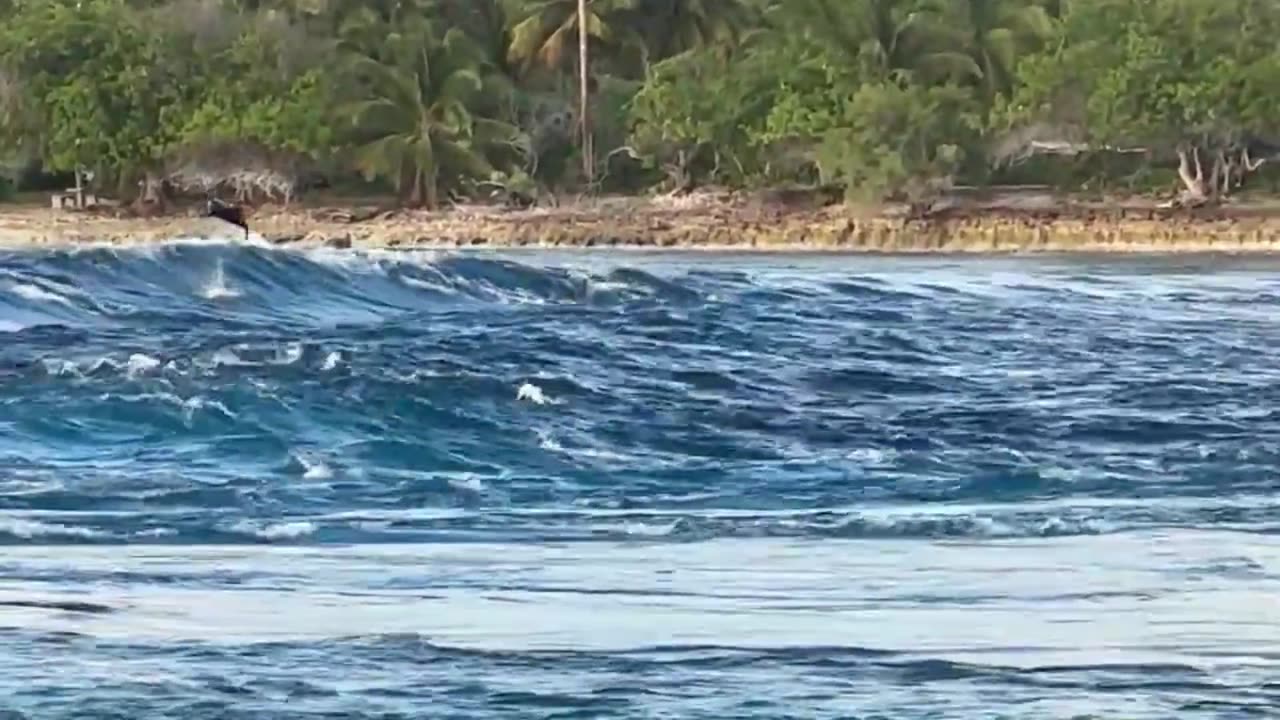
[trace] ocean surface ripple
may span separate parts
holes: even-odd
[[[626,253],[428,253],[286,249],[193,242],[123,248],[0,250],[0,717],[363,718],[471,717],[692,718],[1259,718],[1280,709],[1280,362],[1280,262],[1221,258],[993,259]]]

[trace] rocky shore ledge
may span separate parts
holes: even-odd
[[[598,199],[569,206],[523,210],[459,206],[436,212],[408,211],[366,206],[261,207],[250,212],[251,241],[288,246],[399,249],[485,248],[601,248],[892,253],[1093,253],[1280,252],[1280,204],[1261,203],[1195,210],[1163,208],[1153,202],[1079,203],[1049,196],[963,200],[940,204],[924,214],[897,207],[868,209],[780,195],[740,199],[727,196],[697,195],[678,198]],[[11,247],[98,243],[125,245],[189,238],[241,240],[240,229],[201,215],[198,207],[153,218],[140,218],[118,210],[72,211],[25,205],[0,205],[0,245]]]

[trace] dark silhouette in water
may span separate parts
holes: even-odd
[[[207,216],[214,217],[242,228],[245,233],[245,238],[247,241],[249,234],[249,230],[244,217],[243,209],[239,206],[233,205],[229,205],[217,199],[209,199],[208,206]]]

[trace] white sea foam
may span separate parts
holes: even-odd
[[[18,517],[0,517],[0,532],[25,540],[56,537],[86,539],[96,539],[106,537],[106,533],[94,529],[67,525],[59,523],[49,523]]]
[[[277,349],[273,359],[273,364],[284,365],[291,365],[296,363],[303,357],[304,351],[302,344],[298,342],[291,342],[282,349]]]
[[[423,290],[439,292],[456,295],[458,291],[455,287],[443,282],[432,282],[418,278],[408,276],[404,276],[400,278],[403,283],[411,287]]]
[[[416,249],[417,250],[402,250],[375,248],[343,249],[327,247],[304,247],[295,249],[285,249],[281,252],[296,252],[314,263],[341,268],[384,272],[387,265],[400,264],[426,268],[433,267],[441,259],[449,255],[450,251]]]
[[[70,361],[59,359],[45,358],[41,362],[46,374],[53,377],[77,377],[82,375],[76,363]]]
[[[180,401],[183,411],[185,424],[189,427],[193,425],[196,411],[208,409],[217,411],[229,419],[236,419],[236,414],[220,401],[207,399],[202,396],[194,396],[185,400]]]
[[[118,256],[128,255],[148,257],[156,257],[173,248],[186,247],[249,247],[273,250],[277,247],[258,233],[250,231],[248,239],[239,228],[232,228],[229,233],[223,227],[217,232],[210,234],[180,234],[165,238],[126,237],[103,241],[84,241],[75,243],[69,252],[106,251]]]
[[[342,361],[342,354],[336,351],[333,351],[328,354],[323,362],[321,369],[322,371],[327,372],[335,370]]]
[[[182,412],[183,422],[188,428],[193,426],[196,412],[204,410],[214,410],[229,419],[237,418],[236,414],[220,401],[197,395],[185,399],[172,392],[148,392],[150,393],[128,394],[104,393],[98,396],[98,402],[106,402],[114,399],[123,402],[149,404],[158,401],[174,406]]]
[[[622,534],[633,537],[662,538],[671,536],[679,529],[679,520],[666,523],[649,523],[634,521],[619,523],[604,523],[591,526],[592,531],[614,534]]]
[[[517,399],[534,403],[538,405],[559,404],[559,401],[546,395],[542,388],[529,382],[525,382],[519,388],[517,392]]]
[[[539,445],[542,449],[554,452],[561,453],[565,452],[564,448],[549,432],[543,431],[538,431],[540,441]]]
[[[213,367],[227,366],[232,367],[245,366],[250,364],[245,361],[231,349],[227,348],[221,348],[213,353],[209,361]]]
[[[475,516],[476,511],[459,508],[442,508],[378,509],[342,511],[316,516],[316,519],[325,522],[339,522],[356,524],[365,523],[386,523],[398,521],[417,521],[450,520]]]
[[[133,537],[142,538],[155,538],[172,537],[177,535],[178,531],[172,528],[149,528],[149,529],[138,531],[133,533]]]
[[[142,353],[134,353],[129,358],[126,365],[126,375],[133,377],[150,372],[160,367],[161,363],[158,359]]]
[[[85,369],[86,374],[93,374],[105,368],[112,370],[118,369],[120,366],[110,358],[104,357],[95,358]]]
[[[328,479],[332,477],[332,471],[325,463],[319,463],[307,467],[303,475],[303,479],[316,480]]]
[[[80,378],[106,371],[113,372],[122,371],[131,379],[143,375],[154,373],[161,369],[166,372],[181,372],[180,366],[173,360],[163,364],[156,358],[144,353],[133,353],[122,363],[108,356],[76,359],[52,358],[45,358],[40,361],[46,374],[55,377],[75,377]]]
[[[385,276],[387,271],[386,265],[398,261],[404,261],[408,257],[400,257],[391,251],[362,250],[354,251],[324,247],[322,248],[307,248],[299,251],[301,255],[311,262],[341,271],[354,272],[365,272]]]
[[[473,474],[467,473],[460,477],[456,478],[448,478],[446,481],[449,485],[457,489],[477,494],[483,493],[486,487],[483,481],[477,476]]]
[[[848,452],[845,457],[850,460],[860,463],[870,465],[882,465],[889,461],[896,453],[892,450],[886,450],[874,448],[859,448]]]
[[[631,462],[637,458],[633,455],[626,455],[607,449],[591,447],[580,447],[567,448],[547,431],[538,430],[539,445],[542,449],[574,458],[618,462]]]
[[[602,280],[586,278],[587,296],[593,296],[598,294],[619,293],[631,289],[630,285],[624,282],[609,280]],[[575,276],[582,277],[578,273],[574,273]],[[650,292],[648,294],[652,295],[654,293]],[[642,290],[645,288],[637,288]]]
[[[300,465],[303,470],[303,479],[310,480],[325,480],[330,478],[334,475],[332,469],[322,460],[310,457],[302,453],[296,452],[292,454],[293,459]]]
[[[270,356],[255,358],[251,355],[252,350],[249,346],[241,345],[220,348],[211,355],[208,362],[213,367],[249,367],[271,365],[279,366],[295,364],[304,356],[304,348],[300,342],[290,342],[281,347],[274,347]],[[248,358],[240,353],[245,353]]]
[[[61,304],[70,307],[74,307],[72,301],[61,295],[47,290],[34,284],[26,283],[11,283],[9,289],[13,294],[33,302],[39,302]]]
[[[248,535],[266,540],[284,540],[301,538],[313,534],[317,528],[313,522],[307,521],[298,521],[279,523],[257,523],[247,520],[243,520],[236,523],[230,528],[232,532]]]

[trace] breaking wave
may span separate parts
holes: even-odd
[[[934,261],[907,273],[886,262],[756,258],[715,265],[674,256],[611,264],[596,256],[297,250],[205,243],[0,253],[0,422],[1,426],[0,543],[288,543],[507,540],[684,542],[747,537],[906,539],[1071,537],[1166,527],[1230,526],[1271,533],[1271,474],[1280,457],[1277,368],[1266,359],[1279,334],[1277,322],[1242,299],[1276,293],[1267,277],[1238,270],[1234,286],[1196,286],[1182,268],[1147,268],[1142,284],[1082,273],[1067,261],[1029,277],[1010,271],[978,281],[957,263]]]

